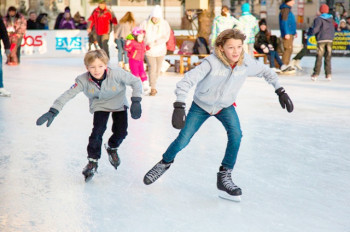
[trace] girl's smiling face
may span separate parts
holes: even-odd
[[[102,79],[103,77],[103,75],[107,67],[107,65],[101,61],[101,60],[97,58],[90,64],[86,66],[87,69],[94,78],[98,79]]]
[[[238,39],[228,39],[223,46],[220,46],[221,53],[222,52],[223,52],[231,64],[235,64],[239,59],[243,49],[243,44],[242,40]]]

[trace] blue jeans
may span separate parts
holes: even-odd
[[[233,105],[229,107],[225,108],[220,112],[214,116],[222,123],[225,128],[227,132],[228,140],[225,155],[222,161],[222,166],[229,169],[233,169],[236,162],[238,152],[242,136],[239,119],[234,107]],[[180,132],[178,136],[171,144],[163,155],[163,161],[168,162],[172,162],[179,151],[180,151],[187,146],[193,136],[198,130],[201,126],[211,115],[198,106],[197,104],[193,102],[188,114],[184,128]]]
[[[5,87],[3,85],[3,71],[2,68],[3,70],[2,63],[2,58],[1,49],[0,52],[0,88],[1,88]]]
[[[123,63],[128,64],[128,60],[127,53],[124,48],[125,48],[125,40],[123,39],[116,39],[115,41],[117,45],[118,49],[118,60],[119,62],[123,61],[125,62]],[[123,53],[124,55],[124,61],[123,59]]]
[[[270,64],[270,68],[274,68],[275,66],[274,59],[275,61],[275,58],[278,63],[280,67],[284,64],[283,63],[280,57],[279,56],[278,52],[274,51],[271,51],[270,49],[269,54]]]

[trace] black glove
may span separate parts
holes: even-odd
[[[54,119],[58,114],[59,112],[58,110],[54,108],[50,108],[48,112],[44,114],[39,118],[38,119],[36,122],[36,123],[38,126],[44,124],[47,120],[47,127],[49,127]]]
[[[142,111],[140,101],[141,103],[142,98],[140,97],[131,97],[131,99],[132,103],[130,108],[131,116],[134,119],[139,119],[141,116]]]
[[[181,129],[184,128],[186,119],[186,115],[185,110],[186,104],[182,102],[176,102],[173,104],[174,108],[174,109],[172,117],[172,123],[173,127],[177,129]]]
[[[278,89],[274,92],[279,96],[279,100],[281,105],[283,109],[287,108],[287,110],[289,113],[293,111],[294,107],[292,102],[287,93],[285,93],[285,91],[283,87],[282,87]]]

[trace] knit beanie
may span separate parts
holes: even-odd
[[[329,13],[329,9],[328,5],[324,4],[321,5],[319,11],[320,9],[320,13]]]
[[[267,24],[265,19],[264,18],[259,21],[259,26],[264,25],[266,26]]]
[[[244,3],[244,5],[243,3],[241,7],[242,13],[245,12],[250,12],[250,7],[249,3]]]
[[[162,16],[162,10],[160,6],[158,5],[156,5],[153,9],[150,15],[150,17],[160,18],[164,18]]]
[[[288,3],[289,2],[293,0],[285,0],[284,3]]]

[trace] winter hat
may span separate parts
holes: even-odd
[[[259,26],[264,25],[266,26],[267,24],[265,19],[264,18],[259,21]]]
[[[329,9],[328,5],[324,4],[321,5],[319,11],[320,9],[320,13],[329,13]]]
[[[288,3],[289,2],[293,0],[285,0],[284,3]]]
[[[132,34],[135,36],[142,34],[145,34],[146,33],[144,29],[143,31],[143,29],[139,27],[135,27],[134,29],[133,27]]]
[[[244,3],[241,7],[242,13],[245,12],[250,12],[250,7],[249,3]]]
[[[162,10],[160,6],[158,5],[156,5],[153,9],[150,15],[150,17],[161,18],[162,18]]]

